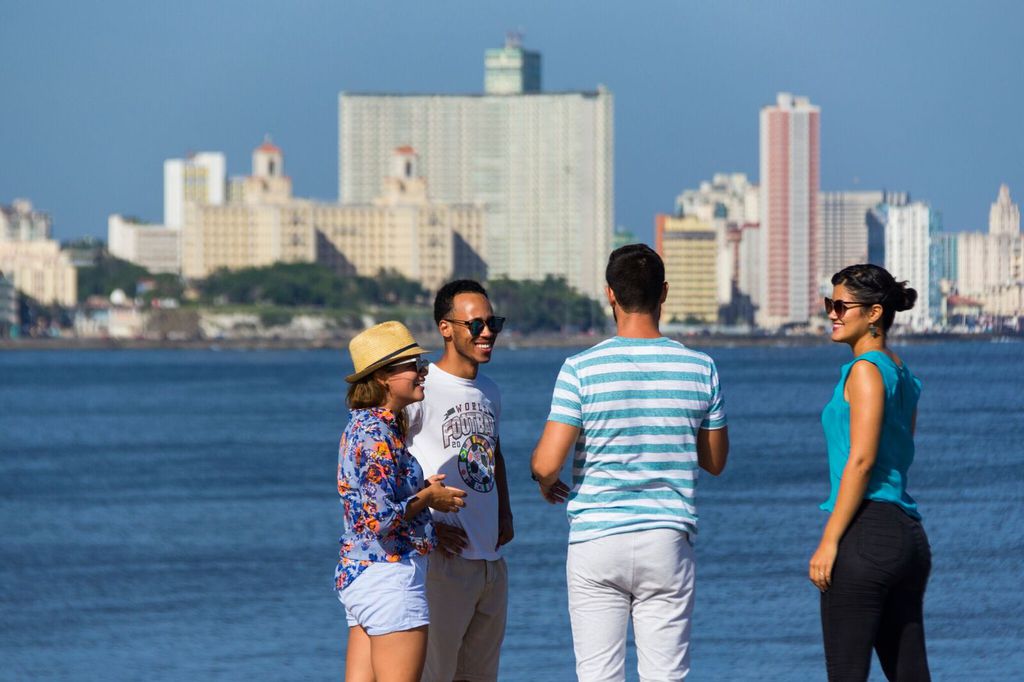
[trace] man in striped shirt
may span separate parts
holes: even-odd
[[[689,674],[689,643],[694,591],[695,562],[692,541],[697,529],[695,494],[698,466],[716,476],[725,468],[729,447],[724,405],[715,364],[710,357],[660,335],[659,318],[668,289],[660,256],[645,244],[624,245],[611,254],[606,271],[607,291],[618,335],[565,360],[556,382],[548,421],[530,463],[543,496],[551,503],[566,501],[570,525],[567,570],[568,598],[579,680],[588,682],[624,680],[626,629],[631,616],[638,655],[638,670],[641,680],[680,680]],[[558,476],[570,449],[574,452],[571,490]]]

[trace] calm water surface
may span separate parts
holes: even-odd
[[[331,590],[340,524],[335,487],[336,442],[346,420],[342,398],[348,359],[336,352],[19,352],[0,355],[0,680],[337,680],[342,676],[345,639],[344,615]],[[849,351],[825,347],[714,349],[726,396],[733,447],[725,475],[701,478],[698,591],[693,640],[694,680],[825,680],[815,591],[804,574],[826,516],[815,507],[827,495],[827,469],[818,417]],[[897,348],[924,384],[918,423],[918,455],[910,477],[933,546],[934,567],[926,602],[929,655],[936,680],[1024,680],[1024,597],[1020,588],[1024,555],[1024,344],[945,344]],[[574,680],[564,574],[567,525],[562,510],[543,503],[528,475],[528,457],[546,416],[551,387],[565,351],[500,349],[487,371],[504,390],[502,440],[510,468],[517,537],[506,553],[510,567],[510,621],[502,659],[501,680]],[[630,648],[630,679],[635,679],[635,656]]]

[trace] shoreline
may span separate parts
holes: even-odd
[[[59,351],[72,350],[95,351],[125,350],[248,351],[313,350],[344,350],[353,333],[323,338],[280,338],[184,339],[180,340],[146,339],[83,338],[69,337],[0,339],[0,351]],[[689,335],[665,334],[689,346],[699,348],[758,347],[789,347],[796,348],[828,345],[830,341],[824,334],[783,336],[752,335],[698,334]],[[504,350],[555,348],[581,348],[593,345],[607,336],[580,334],[536,334],[527,336],[509,335],[501,338]],[[1024,337],[990,333],[975,334],[953,333],[896,335],[892,339],[893,345],[911,345],[949,342],[1024,343]],[[438,350],[429,343],[424,345],[432,350]]]

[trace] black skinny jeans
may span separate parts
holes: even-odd
[[[923,619],[923,599],[931,565],[931,550],[922,524],[893,504],[865,500],[840,542],[830,588],[821,595],[821,614],[828,678],[832,682],[863,681],[868,679],[872,647],[876,651],[887,680],[903,682],[930,681],[926,652]]]

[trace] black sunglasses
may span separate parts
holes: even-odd
[[[470,320],[459,320],[444,318],[445,321],[467,327],[472,337],[478,337],[483,331],[485,327],[495,334],[500,333],[507,318],[495,316],[491,316],[486,319],[475,318]]]
[[[855,302],[848,302],[841,300],[834,300],[825,296],[824,301],[824,306],[826,314],[831,314],[834,310],[838,319],[842,319],[848,309],[856,307],[862,307],[870,304]]]

